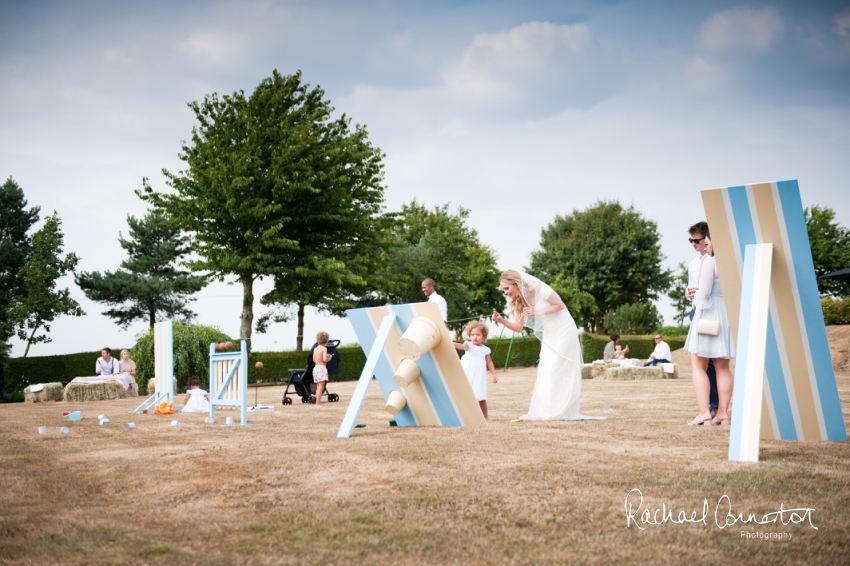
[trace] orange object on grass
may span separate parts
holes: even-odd
[[[159,414],[163,415],[170,414],[174,414],[175,412],[172,407],[172,403],[163,402],[155,407],[154,414]]]

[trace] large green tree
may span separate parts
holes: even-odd
[[[56,290],[56,280],[73,271],[80,259],[72,251],[63,259],[61,255],[64,243],[60,219],[55,211],[46,221],[44,226],[32,236],[32,252],[24,266],[20,269],[19,274],[23,282],[23,291],[17,296],[13,314],[16,323],[18,337],[28,344],[22,357],[26,357],[31,345],[37,343],[48,343],[53,340],[46,334],[50,332],[50,323],[59,315],[81,316],[85,314],[77,302],[71,297],[68,288]],[[43,328],[44,334],[38,334]]]
[[[850,231],[835,222],[835,213],[830,207],[821,207],[816,205],[804,210],[807,228],[816,275],[819,277],[833,271],[850,268]],[[832,279],[817,279],[819,291],[822,295],[830,295],[841,298],[850,296],[850,282]]]
[[[81,272],[76,275],[76,282],[90,300],[115,306],[103,313],[125,329],[135,320],[146,320],[152,328],[158,317],[176,319],[185,322],[194,318],[194,313],[186,306],[192,300],[189,296],[199,291],[207,284],[207,277],[197,276],[178,268],[177,263],[192,251],[187,244],[187,238],[163,213],[151,212],[140,220],[128,215],[129,235],[131,239],[126,240],[119,234],[119,242],[129,257],[120,264],[122,269],[114,272]]]
[[[352,130],[348,117],[332,118],[333,109],[320,88],[302,84],[300,72],[285,77],[274,71],[273,76],[262,81],[248,98],[242,91],[220,97],[216,94],[206,96],[203,102],[189,104],[200,124],[193,129],[191,143],[183,145],[180,157],[189,168],[176,174],[163,170],[174,193],[156,193],[145,178],[143,189],[137,193],[176,221],[179,227],[191,234],[193,251],[201,258],[188,264],[193,270],[206,271],[219,281],[235,275],[243,290],[240,337],[250,338],[253,323],[254,283],[261,276],[284,276],[300,267],[311,269],[300,244],[305,235],[327,233],[327,237],[312,237],[330,247],[333,238],[344,237],[335,227],[336,221],[348,227],[354,220],[367,218],[383,200],[382,152],[369,143],[365,128],[358,125]],[[335,203],[343,194],[352,208],[347,212]],[[303,221],[304,216],[322,221],[310,224]],[[327,215],[318,210],[325,205],[332,211]]]
[[[14,298],[22,292],[23,281],[19,273],[32,252],[32,242],[28,232],[39,218],[39,207],[33,207],[27,210],[27,203],[22,189],[10,176],[0,187],[0,343],[4,343],[15,334],[14,323],[11,313],[14,303]]]
[[[604,332],[603,320],[606,314],[621,305],[657,299],[659,293],[669,288],[672,276],[670,271],[662,267],[663,255],[660,248],[660,239],[655,222],[646,219],[631,206],[626,208],[616,201],[600,201],[583,211],[575,210],[567,216],[558,216],[542,231],[540,249],[532,253],[530,272],[545,281],[553,281],[560,277],[564,280],[574,282],[578,289],[592,296],[596,305],[595,313],[585,321],[587,329],[593,332]]]
[[[377,297],[379,302],[400,303],[425,301],[420,285],[425,278],[436,280],[436,290],[447,300],[449,328],[456,331],[462,329],[468,319],[489,316],[493,310],[503,310],[506,301],[498,286],[499,271],[496,265],[496,256],[490,247],[480,242],[477,231],[467,226],[469,211],[459,207],[455,214],[451,213],[448,204],[430,209],[415,201],[404,205],[389,229],[390,247],[383,268],[379,271],[374,295],[365,299],[364,305]]]

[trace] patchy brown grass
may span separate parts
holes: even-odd
[[[280,406],[281,388],[260,388],[259,402],[276,405],[275,413],[249,415],[250,428],[203,424],[204,414],[178,415],[184,426],[171,428],[172,416],[128,415],[138,399],[82,403],[14,404],[0,407],[0,564],[562,564],[566,563],[677,564],[840,564],[850,558],[850,444],[763,442],[759,464],[728,463],[728,427],[685,427],[696,411],[688,372],[678,380],[616,382],[589,380],[583,382],[583,413],[610,417],[605,422],[509,423],[526,410],[534,380],[534,370],[500,372],[500,384],[490,386],[491,425],[484,429],[391,427],[375,382],[357,422],[367,424],[346,441],[335,437],[355,383],[330,384],[342,399],[321,409],[307,405]],[[664,504],[676,510],[701,511],[705,497],[712,508],[707,524],[628,527],[624,507],[627,492],[638,487],[652,510]],[[785,507],[812,507],[815,530],[805,524],[718,528],[713,521],[714,505],[726,493],[736,512],[764,514]],[[59,434],[63,411],[82,410],[84,417],[65,438]],[[792,540],[741,539],[741,532],[791,532]],[[850,373],[841,373],[838,384],[845,412],[850,405]],[[112,424],[100,428],[95,416],[106,412]],[[37,426],[48,425],[49,435],[38,437]],[[129,419],[138,425],[132,432],[122,427]],[[220,411],[219,422],[236,412]]]

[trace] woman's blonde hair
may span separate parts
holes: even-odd
[[[478,320],[471,320],[466,326],[464,330],[467,336],[471,336],[471,331],[477,328],[482,332],[483,340],[486,341],[489,335],[489,328],[482,322]]]
[[[121,352],[122,357],[123,357],[123,353],[127,352],[129,357],[129,350],[125,349],[122,349]]]
[[[522,277],[520,273],[514,270],[507,270],[500,276],[500,282],[503,281],[516,286],[519,291],[517,295],[509,300],[509,304],[510,308],[513,313],[515,318],[520,318],[522,314],[522,310],[525,303],[522,291]]]

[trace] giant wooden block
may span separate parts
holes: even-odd
[[[733,336],[742,348],[753,348],[753,340],[740,342],[739,325],[747,305],[741,297],[752,296],[753,289],[742,289],[746,247],[755,244],[773,244],[769,286],[768,319],[766,330],[763,393],[760,427],[761,438],[789,440],[846,440],[847,436],[831,359],[797,180],[768,183],[704,190],[702,194]],[[748,368],[749,379],[758,379],[756,368]],[[738,404],[738,389],[732,403]],[[739,350],[738,357],[750,354]],[[735,408],[734,423],[740,412]]]
[[[374,375],[385,399],[391,401],[391,393],[395,391],[392,407],[399,409],[394,418],[399,426],[485,426],[486,422],[464,372],[448,331],[434,303],[414,303],[361,309],[348,310],[347,314],[367,358],[367,366],[371,372],[361,375],[361,383],[367,383]],[[352,406],[346,415],[338,437],[349,437],[353,419],[348,417],[350,412],[355,418],[359,407]],[[410,367],[411,362],[419,367],[420,377],[416,378]],[[386,328],[379,332],[388,315],[393,315]],[[406,401],[402,407],[398,400],[398,394],[403,395]],[[357,398],[360,404],[365,390]]]

